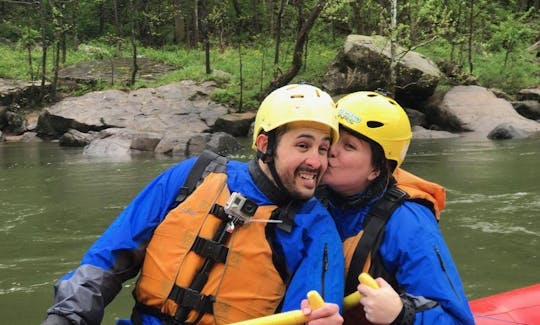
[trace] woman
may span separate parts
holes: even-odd
[[[361,295],[360,304],[344,314],[345,324],[359,324],[369,322],[379,324],[474,324],[458,272],[438,227],[438,212],[444,205],[444,189],[436,184],[428,182],[398,169],[405,157],[412,134],[407,116],[401,107],[393,100],[375,92],[357,92],[346,96],[337,102],[340,125],[340,140],[330,149],[329,166],[322,180],[323,185],[318,195],[327,205],[335,221],[344,244],[347,274],[346,294],[358,289]],[[374,289],[362,284],[358,285],[356,277],[362,271],[368,271],[376,280],[380,288]],[[393,174],[405,177],[403,186],[397,187]]]

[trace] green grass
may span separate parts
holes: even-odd
[[[266,87],[273,78],[275,69],[284,72],[290,67],[292,43],[282,45],[279,65],[274,67],[274,44],[270,39],[243,44],[241,51],[243,80],[240,79],[239,49],[230,47],[225,49],[211,48],[211,67],[215,73],[207,75],[205,71],[205,57],[202,49],[189,49],[179,46],[170,46],[160,49],[138,47],[138,55],[162,61],[177,68],[155,81],[137,81],[135,87],[153,87],[187,79],[198,81],[214,80],[220,88],[213,94],[215,100],[238,108],[242,99],[242,110],[257,108],[258,103],[257,94]],[[474,74],[482,86],[498,88],[512,94],[523,88],[533,87],[540,84],[540,77],[532,71],[538,71],[538,64],[534,62],[533,54],[519,49],[504,68],[504,53],[492,53],[484,51],[474,54]],[[335,58],[343,43],[342,39],[317,43],[309,42],[308,58],[298,75],[292,82],[306,81],[319,86],[327,68]],[[23,48],[0,44],[0,78],[30,80],[27,55]],[[68,50],[66,63],[62,66],[68,66],[83,61],[109,58],[115,56],[131,57],[130,47],[125,44],[121,50],[105,43],[94,43],[82,47],[77,51],[72,49]],[[449,58],[449,47],[443,42],[435,42],[417,50],[436,61]],[[39,79],[38,73],[41,62],[41,50],[37,47],[32,53],[35,79]],[[48,72],[50,76],[52,66],[52,52],[48,51]],[[78,94],[93,90],[88,87],[78,90]],[[99,83],[99,89],[108,87],[107,83]],[[465,72],[469,65],[463,64]],[[240,97],[242,83],[243,98]],[[117,89],[123,85],[115,85]],[[448,86],[441,83],[441,87]]]

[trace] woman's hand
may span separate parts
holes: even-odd
[[[357,288],[362,297],[360,301],[364,308],[366,318],[369,322],[377,324],[391,324],[398,316],[403,306],[402,302],[398,294],[384,279],[379,277],[375,280],[381,288],[375,289],[363,284],[359,284]]]
[[[338,305],[331,303],[326,303],[321,307],[315,310],[312,310],[309,304],[307,299],[304,299],[301,304],[301,309],[303,313],[309,320],[308,325],[331,325],[335,324],[338,325],[343,323],[343,317],[339,313],[339,309]]]

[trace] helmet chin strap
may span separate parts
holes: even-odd
[[[267,149],[264,153],[257,149],[257,158],[261,160],[264,163],[268,165],[270,172],[275,183],[279,190],[283,191],[283,193],[286,193],[289,197],[293,198],[292,194],[287,190],[283,184],[279,175],[275,167],[275,162],[274,158],[276,145],[275,132],[270,132],[268,135],[268,140]]]

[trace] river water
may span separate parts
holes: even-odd
[[[0,143],[0,266],[0,308],[3,324],[38,324],[43,318],[48,307],[52,302],[53,284],[57,278],[77,266],[83,253],[130,200],[149,180],[175,162],[174,158],[139,156],[129,160],[99,159],[83,156],[81,149],[63,148],[54,143],[21,144],[17,143]],[[472,299],[531,284],[540,282],[539,244],[540,240],[540,139],[493,141],[475,141],[461,139],[413,140],[404,168],[447,187],[447,205],[442,214],[440,225],[460,271],[468,297]],[[116,317],[129,317],[132,302],[130,294],[134,282],[127,282],[126,287],[107,309],[103,324],[113,324]],[[250,152],[244,152],[237,157],[244,160]]]

